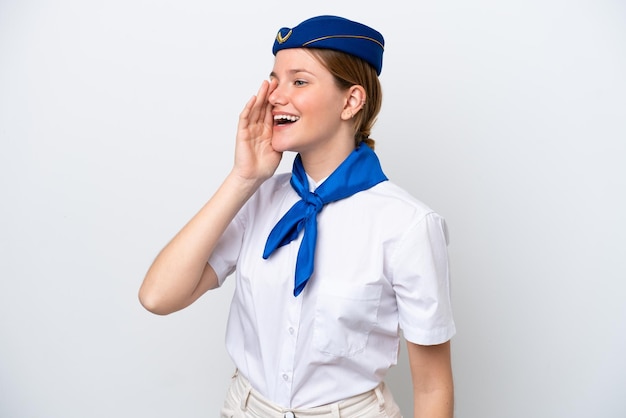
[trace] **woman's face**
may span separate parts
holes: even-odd
[[[347,123],[342,117],[342,112],[347,101],[348,92],[339,90],[332,75],[323,65],[304,49],[285,49],[277,53],[270,79],[277,81],[277,87],[271,93],[268,99],[273,108],[274,123],[273,130],[272,147],[277,151],[291,151],[305,153],[313,151],[332,152],[334,146],[346,140],[353,142],[352,133]]]

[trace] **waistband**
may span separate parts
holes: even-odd
[[[360,416],[379,416],[370,414],[383,413],[389,405],[385,405],[386,401],[393,403],[392,409],[398,408],[384,383],[380,383],[375,389],[331,404],[310,408],[298,408],[294,409],[284,408],[268,400],[252,388],[248,380],[241,373],[235,372],[227,398],[233,408],[237,407],[244,412],[244,417],[277,418],[338,418]]]

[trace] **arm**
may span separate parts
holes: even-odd
[[[414,401],[414,418],[452,418],[454,409],[454,393],[451,363],[450,344],[449,341],[442,344],[429,346],[424,346],[407,342],[409,361],[413,385]]]
[[[139,298],[142,305],[148,310],[154,313],[164,315],[183,309],[192,303],[208,290],[218,286],[217,274],[207,262],[221,236],[240,209],[264,181],[274,173],[282,156],[271,147],[273,121],[268,96],[275,87],[275,82],[271,83],[264,81],[256,96],[251,98],[240,115],[237,132],[235,152],[235,162],[232,170],[213,196],[201,209],[174,237],[157,256],[147,273],[139,290]]]

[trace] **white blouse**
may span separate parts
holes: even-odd
[[[388,369],[397,363],[400,328],[407,340],[424,346],[447,342],[455,333],[450,297],[446,226],[443,218],[389,180],[342,200],[326,205],[318,215],[318,232],[313,275],[299,297],[293,297],[295,262],[302,236],[277,250],[265,261],[262,256],[266,240],[273,226],[299,198],[289,183],[290,173],[276,175],[264,183],[239,213],[223,235],[209,262],[216,272],[221,283],[234,272],[236,283],[226,333],[226,348],[235,365],[257,391],[270,400],[287,408],[313,407],[337,401],[372,389],[383,380]],[[317,186],[309,179],[312,191]]]

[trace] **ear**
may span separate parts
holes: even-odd
[[[359,112],[364,105],[366,98],[366,94],[365,90],[362,86],[358,85],[352,85],[348,90],[346,94],[346,101],[341,116],[343,120],[347,120],[352,118],[355,114]]]

